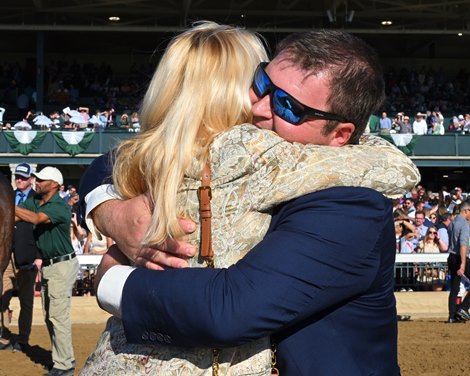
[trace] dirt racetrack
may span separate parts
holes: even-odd
[[[399,361],[403,376],[451,376],[468,374],[470,370],[470,345],[470,324],[445,324],[443,319],[424,319],[405,322],[399,322]],[[41,375],[45,373],[41,366],[50,361],[50,343],[45,326],[35,325],[32,331],[31,341],[32,349],[26,354],[4,350],[0,351],[0,376],[26,376]],[[104,328],[104,324],[73,324],[73,337],[74,347],[77,364],[77,374],[89,353],[93,350],[97,339]],[[12,331],[17,333],[17,327],[13,326]]]

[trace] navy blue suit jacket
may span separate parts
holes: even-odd
[[[82,227],[87,228],[85,220],[86,205],[85,200],[86,195],[94,189],[102,184],[112,184],[112,167],[114,160],[114,150],[113,150],[96,158],[90,165],[85,172],[80,181],[79,188],[79,194],[80,200],[77,209],[77,221]]]
[[[391,202],[371,189],[342,187],[329,189],[307,195],[280,206],[273,217],[270,229],[264,240],[235,265],[225,269],[192,269],[157,271],[139,269],[131,273],[124,287],[122,304],[124,328],[129,342],[147,344],[171,344],[187,346],[227,347],[240,344],[268,335],[274,335],[278,344],[278,362],[281,375],[289,376],[336,375],[361,376],[366,375],[395,376],[400,374],[397,359],[397,327],[393,280],[395,244]]]

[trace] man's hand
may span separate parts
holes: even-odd
[[[168,240],[160,249],[144,247],[141,250],[135,261],[136,265],[150,269],[157,270],[163,270],[168,267],[173,268],[183,268],[188,267],[188,263],[186,259],[194,256],[195,252],[194,248],[191,244],[173,240]]]
[[[107,201],[95,208],[91,214],[96,227],[105,235],[111,237],[117,244],[121,252],[131,260],[135,261],[138,266],[143,266],[151,269],[160,270],[167,268],[182,268],[188,266],[187,259],[194,256],[195,250],[193,246],[187,243],[174,241],[169,241],[158,249],[151,247],[142,247],[141,243],[144,237],[150,223],[151,214],[147,196],[141,195],[128,200],[111,200]],[[180,226],[186,234],[193,233],[196,227],[192,220],[181,219]]]
[[[142,247],[139,252],[135,260],[136,265],[150,269],[157,270],[162,270],[169,267],[172,268],[183,268],[188,267],[188,263],[186,260],[194,256],[196,251],[194,247],[190,244],[185,242],[173,240],[167,240],[161,247]],[[179,222],[181,228],[185,234],[193,233],[196,227],[194,222],[188,219],[180,219]]]
[[[122,252],[131,260],[135,260],[141,248],[141,243],[150,223],[151,213],[146,195],[141,195],[128,200],[110,200],[105,202],[98,206],[91,212],[91,216],[96,227],[101,233],[113,239],[119,247]]]

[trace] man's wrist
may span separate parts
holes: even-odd
[[[86,223],[90,231],[99,239],[101,239],[101,235],[95,228],[95,224],[92,219],[91,213],[93,212],[97,213],[96,209],[104,204],[110,200],[115,200],[119,199],[119,197],[114,189],[113,185],[106,184],[99,186],[86,195],[85,199],[86,205],[86,210],[85,217]],[[102,218],[99,216],[95,215],[95,220],[99,221],[98,226],[99,231],[103,231],[106,236],[110,236],[105,232],[106,217]]]
[[[101,281],[97,289],[97,298],[99,306],[104,310],[117,317],[121,317],[121,305],[123,289],[128,277],[136,268],[126,265],[115,265],[108,270],[107,270],[101,278]]]

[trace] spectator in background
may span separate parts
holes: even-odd
[[[108,115],[109,115],[108,111],[105,111],[101,112],[98,108],[96,111],[96,114],[101,122],[99,125],[100,125],[101,130],[104,130],[106,127],[107,129],[108,121]]]
[[[427,111],[426,116],[427,132],[427,134],[433,134],[433,130],[435,125],[436,118],[432,112],[431,111]]]
[[[52,120],[53,124],[51,128],[55,128],[56,129],[60,128],[63,124],[62,122],[61,124],[61,119],[59,111],[52,111],[54,112],[50,113],[49,118]]]
[[[20,303],[20,312],[18,320],[18,326],[19,334],[16,341],[12,346],[14,350],[23,351],[27,350],[29,346],[29,338],[31,331],[36,277],[42,265],[42,256],[36,245],[33,233],[33,227],[31,223],[23,222],[18,222],[15,227],[14,247],[13,251],[16,269],[17,267],[16,277],[18,289],[18,296]],[[32,185],[34,179],[32,175],[33,171],[32,167],[26,163],[22,163],[15,167],[15,182],[17,187],[16,194],[15,205],[22,206],[25,201],[35,195]]]
[[[392,128],[396,133],[400,133],[401,127],[402,127],[404,114],[403,112],[399,112],[396,116],[392,121]]]
[[[447,247],[448,249],[449,243],[449,239],[448,228],[452,220],[452,215],[447,212],[440,215],[440,219],[437,225],[437,227],[439,235],[439,239],[441,239]]]
[[[71,193],[70,192],[70,196],[67,202],[67,204],[71,207],[72,213],[76,213],[77,206],[79,201],[79,195],[76,191]]]
[[[414,246],[415,240],[416,238],[415,227],[404,212],[399,209],[394,212],[394,219],[397,251],[397,253],[410,254],[415,253]],[[413,263],[404,263],[401,268],[396,269],[396,284],[401,286],[400,292],[413,291],[413,287],[415,282],[414,267]]]
[[[86,231],[77,222],[77,214],[73,212],[72,213],[70,234],[71,232],[71,240],[73,248],[76,254],[83,254],[84,252],[84,243],[86,236]]]
[[[461,200],[462,202],[466,199],[463,197],[463,193],[462,188],[458,187],[455,187],[454,190],[454,194],[456,195],[456,199]]]
[[[445,197],[450,195],[451,194],[447,191],[448,187],[444,185],[443,185],[440,190],[439,193],[439,199],[443,201],[444,201]]]
[[[412,125],[411,125],[409,120],[409,116],[405,116],[403,117],[403,121],[401,124],[399,133],[404,134],[408,134],[413,133]]]
[[[459,131],[463,131],[464,130],[465,122],[465,117],[461,114],[459,115],[458,116],[458,121],[459,127]]]
[[[31,331],[33,313],[34,295],[34,287],[37,274],[42,262],[42,257],[35,243],[33,232],[33,227],[30,223],[22,222],[18,222],[15,227],[13,249],[14,268],[11,262],[4,274],[4,290],[2,302],[3,323],[7,329],[11,319],[11,312],[9,305],[13,292],[16,286],[20,305],[20,311],[18,319],[18,329],[19,333],[17,337],[10,336],[10,343],[8,347],[2,346],[4,348],[19,351],[26,351],[29,346],[29,338]],[[16,185],[15,196],[15,205],[22,205],[29,198],[35,195],[32,185],[34,179],[32,176],[33,169],[29,164],[21,163],[15,167],[15,181]]]
[[[5,112],[5,108],[1,107],[0,108],[0,126],[3,126],[3,117]]]
[[[129,128],[131,127],[131,123],[129,119],[129,117],[127,113],[123,113],[120,118],[120,127],[125,128]]]
[[[455,218],[449,226],[449,247],[448,268],[451,280],[450,281],[451,288],[448,301],[449,316],[448,323],[456,323],[462,320],[466,321],[470,320],[470,314],[467,312],[470,307],[470,294],[467,294],[459,307],[456,303],[457,295],[460,289],[461,280],[463,275],[470,277],[470,265],[468,248],[469,248],[470,229],[469,225],[470,217],[470,203],[466,201],[460,206],[460,212]]]
[[[65,188],[63,184],[59,186],[59,192],[58,192],[60,197],[63,199],[64,199],[67,194],[68,194],[66,190],[65,192]]]
[[[72,185],[68,185],[67,188],[67,192],[66,190],[65,194],[60,194],[60,195],[67,204],[70,198],[72,193],[76,193],[77,192],[75,187]]]
[[[437,135],[443,135],[445,134],[444,119],[444,118],[441,112],[437,111],[435,111],[434,110],[433,115],[435,119],[434,125],[433,132],[432,134]]]
[[[24,203],[24,208],[16,206],[15,211],[16,221],[20,220],[34,224],[34,234],[37,245],[43,255],[42,274],[42,299],[45,318],[52,344],[52,359],[54,363],[47,376],[72,376],[75,368],[75,362],[73,350],[70,311],[72,288],[76,280],[79,268],[79,264],[73,249],[70,236],[71,214],[70,209],[58,195],[59,186],[63,183],[63,176],[57,168],[47,166],[38,173],[34,173],[36,180],[37,195]]]
[[[90,118],[89,112],[89,108],[87,107],[82,107],[82,106],[78,108],[78,110],[83,118],[85,119],[85,123],[89,123],[88,122]]]
[[[84,254],[102,254],[106,253],[108,249],[113,243],[112,239],[108,237],[102,236],[100,240],[90,231],[87,235],[86,241],[84,247]]]
[[[426,290],[441,291],[445,283],[445,273],[442,268],[432,267],[429,265],[418,267],[417,276],[417,281],[422,283],[421,287]],[[439,238],[439,234],[436,226],[433,225],[429,227],[423,240],[419,242],[416,248],[417,253],[435,253],[445,252],[447,249],[447,245]]]
[[[469,133],[470,129],[470,114],[465,114],[464,120],[464,124],[462,128],[463,135],[464,134]]]
[[[452,132],[460,132],[461,130],[459,121],[458,117],[454,115],[450,123],[449,127],[449,131]]]
[[[108,109],[104,111],[101,115],[102,115],[101,119],[103,120],[106,119],[105,124],[106,124],[106,128],[109,128],[114,126],[115,122],[114,108],[108,108]]]
[[[137,112],[133,112],[131,116],[131,121],[132,127],[135,131],[139,130],[140,131],[139,114]]]
[[[417,253],[438,253],[447,251],[447,245],[440,239],[437,227],[433,225],[428,228],[425,235],[423,240],[419,241],[416,250]]]
[[[390,132],[392,128],[392,123],[390,119],[390,118],[387,117],[387,113],[385,112],[383,112],[380,121],[379,120],[380,133],[390,133]]]
[[[407,198],[404,203],[403,205],[403,209],[406,214],[409,218],[414,219],[415,217],[416,209],[414,206],[414,202],[412,198]]]
[[[400,253],[407,254],[416,253],[415,248],[418,240],[418,236],[416,232],[413,228],[414,227],[409,220],[405,220],[401,223],[402,229],[402,234],[400,238]]]
[[[420,211],[424,211],[425,209],[425,203],[422,196],[420,198],[419,196],[415,204],[416,212]],[[420,192],[421,191],[417,192],[420,193]]]
[[[424,225],[425,218],[425,214],[424,211],[420,211],[416,210],[415,217],[415,222],[416,232],[419,236],[419,241],[423,240],[427,232],[428,228],[428,227]]]
[[[417,135],[425,135],[427,132],[427,128],[428,130],[427,124],[425,118],[426,115],[421,113],[422,112],[418,112],[412,126],[413,130],[413,133]]]
[[[415,233],[415,227],[409,219],[405,212],[398,208],[394,213],[394,220],[396,240],[396,244],[397,252],[401,253],[411,253],[414,251],[414,245],[410,248],[404,248],[402,252],[401,247],[402,249],[402,240],[406,234],[411,233],[409,232]]]

